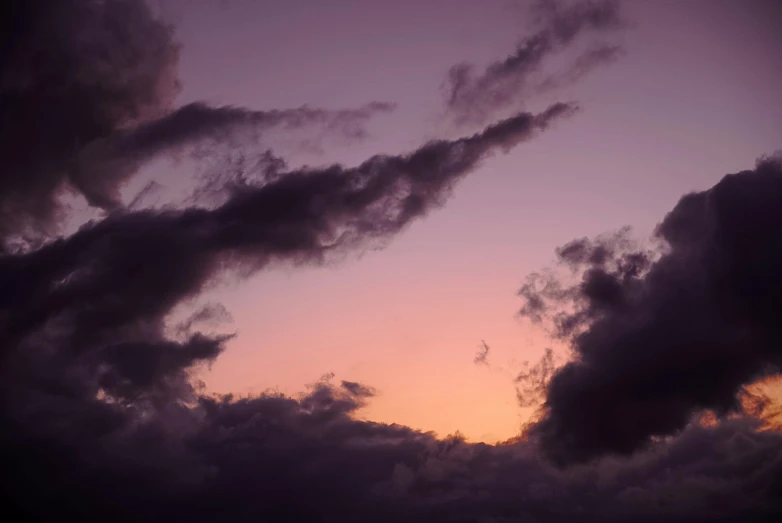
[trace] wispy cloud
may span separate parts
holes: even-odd
[[[447,116],[458,126],[484,124],[502,112],[518,110],[533,92],[557,87],[574,82],[602,64],[613,62],[623,54],[623,48],[617,44],[594,43],[587,51],[583,52],[567,70],[547,77],[535,84],[532,80],[541,72],[544,65],[556,54],[574,45],[582,35],[607,34],[624,27],[618,2],[610,0],[587,0],[564,4],[560,2],[546,1],[537,3],[535,11],[540,19],[540,26],[536,31],[522,39],[514,52],[503,59],[490,63],[482,72],[478,72],[473,64],[462,62],[450,68],[445,85],[447,94]]]

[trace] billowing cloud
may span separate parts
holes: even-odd
[[[750,420],[735,420],[708,428],[693,423],[677,438],[626,460],[610,460],[565,472],[550,466],[528,442],[514,442],[494,446],[468,443],[458,438],[442,439],[401,426],[358,421],[351,416],[371,394],[356,383],[320,381],[298,399],[271,393],[251,398],[202,398],[190,406],[172,404],[158,411],[98,402],[76,402],[64,395],[30,397],[26,433],[4,419],[2,454],[5,504],[36,521],[59,521],[65,518],[88,522],[116,519],[161,522],[176,518],[192,521],[247,521],[260,519],[305,521],[454,522],[468,521],[637,522],[774,521],[780,489],[782,438],[775,432],[759,432]]]
[[[0,30],[6,43],[0,52],[0,155],[3,159],[3,174],[0,178],[0,243],[14,235],[31,238],[52,234],[65,213],[60,198],[68,191],[83,195],[92,206],[110,209],[118,207],[120,187],[143,163],[156,155],[175,151],[199,141],[219,142],[258,132],[273,126],[294,129],[313,125],[354,139],[365,136],[364,124],[372,115],[393,110],[393,103],[373,102],[356,109],[330,110],[304,106],[296,109],[261,111],[231,107],[210,107],[198,102],[175,110],[174,101],[179,91],[178,66],[180,49],[173,37],[173,29],[153,16],[146,3],[138,0],[14,0],[3,3]]]
[[[582,35],[607,33],[623,27],[624,23],[620,15],[618,2],[611,0],[586,0],[564,4],[553,0],[536,3],[536,10],[542,26],[532,34],[522,39],[514,52],[502,60],[491,63],[479,74],[473,64],[460,63],[450,68],[445,85],[447,94],[447,109],[449,118],[458,125],[471,124],[481,125],[495,117],[499,112],[519,109],[530,92],[553,88],[576,81],[600,65],[613,62],[623,54],[623,49],[617,44],[595,43],[574,61],[567,70],[548,77],[536,84],[532,80],[552,56],[573,45]]]
[[[169,109],[179,88],[176,70],[180,49],[173,41],[171,28],[153,18],[144,2],[125,0],[109,2],[92,2],[77,0],[16,0],[3,3],[0,31],[6,41],[0,52],[0,155],[3,159],[3,175],[0,179],[0,236],[26,229],[49,226],[59,218],[57,200],[75,154],[87,143],[138,122],[159,117]]]
[[[684,428],[695,414],[707,409],[722,417],[740,411],[743,387],[782,370],[782,334],[776,314],[782,301],[782,281],[779,271],[782,260],[782,160],[773,157],[761,160],[755,169],[729,175],[709,190],[684,196],[657,228],[655,246],[638,245],[630,240],[626,230],[616,236],[576,240],[558,250],[559,258],[579,276],[573,284],[554,279],[532,280],[521,290],[526,303],[522,313],[532,317],[553,319],[556,333],[572,345],[575,359],[557,371],[547,390],[543,417],[532,431],[549,455],[563,462],[587,460],[606,453],[630,454],[650,444],[653,438],[676,434]]]

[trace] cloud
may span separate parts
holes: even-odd
[[[131,0],[96,2],[73,0],[4,1],[1,32],[9,38],[1,54],[0,104],[3,108],[0,119],[0,150],[4,163],[4,174],[0,182],[0,237],[25,229],[48,228],[60,217],[62,209],[57,203],[75,153],[87,143],[133,124],[162,116],[168,111],[179,89],[177,74],[180,47],[173,41],[171,28],[152,17],[145,3]]]
[[[540,114],[520,113],[462,139],[431,141],[408,155],[377,155],[356,167],[331,166],[290,170],[268,150],[261,155],[268,175],[259,179],[219,180],[199,190],[220,193],[223,202],[210,208],[115,210],[101,219],[83,225],[75,234],[21,250],[0,252],[0,342],[8,388],[21,397],[55,389],[90,406],[96,397],[110,404],[155,406],[196,399],[199,385],[190,379],[192,371],[215,360],[232,335],[200,332],[192,328],[205,320],[225,317],[218,308],[205,309],[171,329],[168,323],[174,309],[228,275],[246,276],[273,263],[317,263],[382,242],[445,201],[453,185],[496,151],[507,151],[575,111],[575,106],[558,102]],[[171,39],[171,29],[152,18],[145,3],[75,1],[13,3],[5,6],[12,18],[3,21],[18,34],[17,47],[6,53],[2,77],[3,96],[24,108],[54,110],[47,124],[35,121],[31,128],[15,111],[3,120],[4,129],[20,128],[20,135],[30,138],[26,151],[3,182],[26,193],[2,211],[18,213],[22,218],[3,223],[4,235],[25,235],[29,224],[23,218],[47,221],[58,217],[60,204],[55,193],[66,164],[70,162],[72,180],[94,206],[115,207],[117,186],[150,157],[202,139],[218,145],[235,133],[277,125],[295,130],[313,123],[339,133],[361,133],[360,123],[372,114],[394,108],[378,101],[355,110],[329,111],[309,107],[261,112],[229,107],[213,108],[196,103],[171,111],[178,49]],[[77,161],[67,158],[66,138],[90,143],[77,149]],[[72,126],[93,120],[103,122],[82,133]],[[85,115],[62,115],[80,103]],[[345,386],[357,395],[360,386],[346,382]],[[27,54],[41,60],[20,61]]]
[[[543,65],[555,54],[571,46],[583,35],[591,33],[603,34],[625,27],[620,15],[618,2],[610,0],[589,0],[566,4],[550,1],[538,2],[535,11],[542,25],[537,31],[521,40],[514,52],[502,60],[491,63],[479,74],[473,64],[463,62],[455,65],[449,70],[446,82],[448,116],[457,125],[481,125],[493,118],[501,111],[516,110],[522,105],[524,98],[533,88],[531,81],[541,70]],[[557,87],[574,82],[601,65],[613,62],[623,54],[623,49],[616,44],[599,43],[582,53],[566,71],[546,78],[534,88],[538,91]]]
[[[285,212],[263,226],[241,223],[247,232],[226,234],[221,220],[239,224],[238,202],[231,200],[216,210],[121,213],[30,254],[0,257],[3,365],[2,424],[3,494],[6,505],[37,521],[77,518],[84,521],[113,519],[162,521],[177,517],[194,521],[268,519],[367,521],[675,521],[775,521],[782,492],[782,434],[762,429],[760,422],[745,414],[706,426],[691,418],[671,437],[654,439],[628,458],[597,457],[588,464],[560,470],[540,451],[538,433],[495,446],[469,443],[457,437],[443,439],[405,427],[356,420],[355,413],[375,395],[371,387],[355,382],[332,383],[333,375],[325,376],[297,398],[271,393],[245,398],[204,396],[188,378],[191,367],[214,360],[228,337],[190,332],[196,323],[225,317],[220,307],[209,306],[192,314],[181,337],[169,340],[158,329],[170,306],[202,288],[211,271],[225,270],[245,257],[266,256],[305,261],[307,249],[323,248],[275,242],[262,232],[270,225],[301,223],[296,205],[284,205]],[[507,142],[496,129],[518,129],[509,123],[460,141],[432,143],[407,156],[375,158],[354,169],[371,179],[326,199],[318,209],[327,221],[350,208],[347,201],[370,201],[365,191],[378,192],[376,177],[424,175],[410,166],[464,165],[462,154],[472,158],[470,141],[491,147]],[[632,264],[636,245],[625,235],[575,241],[559,250],[560,257],[577,272],[584,263],[620,271],[629,278],[650,278],[657,265]],[[548,351],[543,363],[520,375],[517,386],[531,398],[549,383],[554,357]],[[321,177],[325,171],[293,172],[300,191],[310,178],[321,190],[329,186]],[[252,209],[268,209],[261,186],[242,203],[256,202]],[[739,176],[778,175],[778,167],[763,165]],[[575,426],[568,442],[590,433],[591,426]],[[595,312],[620,302],[616,297],[597,300]],[[568,400],[587,410],[592,404],[581,402],[578,388]],[[610,400],[588,411],[601,422],[600,408],[611,408]],[[718,236],[684,235],[709,244]],[[766,217],[769,210],[752,201],[758,217]],[[727,186],[723,197],[748,193]],[[616,419],[614,437],[628,433]],[[745,230],[734,230],[735,216],[726,229],[741,237]],[[697,210],[692,215],[708,219],[717,217]],[[721,197],[703,196],[704,201],[717,203]]]
[[[354,139],[365,137],[364,123],[375,114],[393,110],[393,103],[373,102],[355,109],[330,110],[305,106],[296,109],[261,111],[232,107],[210,107],[200,102],[174,109],[174,100],[180,89],[178,77],[179,45],[175,42],[172,28],[154,17],[144,1],[135,0],[14,0],[3,3],[0,31],[8,41],[0,53],[0,154],[4,162],[4,174],[0,181],[0,242],[7,243],[11,236],[29,240],[53,235],[64,215],[63,195],[70,192],[84,196],[90,205],[110,210],[119,207],[119,190],[146,160],[209,140],[211,146],[273,127],[294,129],[311,126]]]
[[[274,127],[292,130],[318,126],[331,133],[357,138],[366,137],[364,123],[375,114],[394,110],[394,104],[373,102],[356,109],[330,110],[305,106],[283,110],[260,111],[234,107],[211,107],[201,103],[192,103],[154,120],[125,131],[119,131],[89,144],[79,153],[70,179],[91,205],[106,209],[114,209],[121,206],[119,191],[123,183],[138,171],[142,165],[159,155],[178,152],[187,146],[192,147],[199,144],[212,150],[221,145],[246,141],[257,142],[262,132]]]
[[[578,276],[573,284],[556,279],[529,283],[522,291],[525,315],[553,320],[556,333],[571,344],[575,358],[556,372],[547,390],[543,419],[531,430],[550,456],[561,462],[580,462],[608,453],[629,454],[650,445],[654,437],[678,434],[698,412],[708,410],[723,418],[742,410],[741,396],[745,386],[782,370],[781,336],[777,315],[778,305],[782,300],[782,284],[778,268],[782,262],[782,211],[782,161],[773,157],[761,160],[755,169],[726,176],[710,190],[685,195],[656,229],[656,248],[631,242],[626,230],[615,236],[574,241],[559,249],[557,254]]]
[[[476,354],[474,358],[474,363],[477,365],[488,365],[488,357],[490,350],[489,345],[484,341],[482,341],[479,350]]]
[[[525,362],[524,369],[518,373],[515,379],[518,403],[522,407],[535,407],[541,404],[548,388],[551,378],[555,371],[556,367],[553,350],[547,347],[544,354],[536,364],[530,367],[527,361]]]
[[[86,522],[118,518],[134,521],[170,521],[172,517],[195,521],[245,521],[257,519],[309,521],[491,521],[612,522],[773,521],[779,514],[775,499],[779,495],[782,439],[778,433],[757,431],[750,420],[734,420],[710,428],[692,424],[677,438],[625,461],[613,460],[564,472],[548,465],[528,442],[518,442],[494,446],[468,443],[456,438],[442,439],[401,426],[358,421],[351,415],[362,405],[366,394],[352,384],[333,385],[328,380],[315,383],[309,393],[297,399],[271,393],[251,398],[202,398],[190,407],[172,405],[160,413],[98,403],[74,405],[65,397],[56,407],[39,398],[35,434],[4,430],[4,478],[13,479],[1,493],[12,506],[38,522],[71,518]]]
[[[654,439],[628,459],[605,458],[563,471],[539,453],[539,435],[494,446],[469,443],[457,436],[442,439],[404,426],[359,421],[356,414],[376,393],[366,384],[326,376],[295,397],[270,392],[245,398],[207,396],[194,374],[217,358],[235,334],[216,331],[231,315],[218,304],[195,307],[195,299],[226,277],[244,277],[275,264],[316,264],[383,243],[446,201],[456,183],[479,168],[490,155],[512,149],[574,113],[575,105],[558,103],[539,113],[520,112],[461,139],[430,141],[406,155],[375,155],[359,165],[291,169],[270,151],[257,147],[259,176],[216,176],[198,190],[198,197],[221,196],[211,207],[118,208],[117,188],[149,159],[190,145],[219,146],[273,126],[294,129],[314,125],[345,136],[360,136],[362,121],[391,107],[377,102],[352,110],[330,111],[306,107],[272,112],[195,104],[175,109],[177,48],[169,27],[152,18],[142,1],[42,0],[2,3],[0,39],[0,77],[2,152],[11,171],[0,182],[0,237],[4,240],[55,224],[63,210],[59,195],[69,183],[94,205],[112,210],[70,235],[0,253],[0,503],[20,521],[356,521],[759,521],[779,517],[782,437],[747,414],[707,426],[692,420],[667,439]],[[692,261],[715,264],[715,279],[751,268],[750,277],[717,289],[726,296],[764,299],[737,301],[740,334],[762,332],[772,355],[774,287],[763,287],[768,294],[747,294],[774,265],[774,229],[762,226],[775,215],[770,187],[742,192],[742,183],[712,196],[687,198],[660,228],[672,250],[659,259],[633,253],[623,240],[580,241],[559,251],[576,273],[587,263],[611,270],[590,280],[574,320],[556,324],[568,336],[578,336],[631,301],[624,291],[657,280]],[[518,377],[519,391],[537,393],[548,386],[546,427],[559,374],[550,379],[554,359],[550,358]],[[560,41],[581,26],[560,13],[550,32]],[[750,223],[737,219],[731,198],[751,196]],[[550,296],[542,296],[533,308],[542,319],[549,313]],[[753,410],[762,411],[767,403],[760,392],[753,392]],[[734,248],[750,254],[747,260],[723,255]],[[778,172],[778,164],[765,162],[756,171]],[[193,306],[194,312],[180,319],[181,306]],[[581,296],[560,284],[564,296]],[[588,426],[572,437],[590,437]],[[610,278],[620,272],[618,291]],[[552,448],[543,431],[543,449]]]
[[[26,519],[44,520],[75,516],[91,522],[105,517],[158,520],[185,499],[197,502],[199,485],[217,468],[220,478],[235,475],[235,481],[212,484],[214,505],[201,507],[209,515],[230,499],[228,490],[240,487],[241,465],[200,459],[200,445],[220,447],[220,438],[242,429],[220,426],[247,413],[255,420],[267,408],[273,425],[305,430],[304,440],[293,440],[293,455],[306,451],[310,440],[317,450],[324,429],[343,421],[373,394],[371,387],[345,380],[338,389],[319,384],[299,400],[267,397],[244,401],[206,399],[192,373],[215,360],[233,334],[198,331],[211,321],[226,319],[226,311],[214,306],[199,310],[177,325],[170,325],[174,310],[229,273],[247,275],[273,262],[318,263],[340,253],[388,238],[445,200],[454,183],[477,168],[486,157],[526,141],[575,109],[560,103],[539,114],[522,113],[460,140],[430,142],[406,156],[375,156],[357,167],[334,166],[287,171],[285,164],[268,152],[262,154],[269,176],[208,185],[200,190],[219,192],[224,200],[213,208],[117,210],[117,187],[152,157],[204,140],[211,146],[272,126],[294,130],[315,124],[328,132],[357,137],[363,132],[362,123],[373,114],[394,108],[378,102],[353,110],[330,111],[305,106],[291,110],[259,111],[194,104],[173,110],[178,51],[169,28],[151,18],[143,2],[5,2],[3,24],[17,33],[16,48],[3,48],[2,88],[4,153],[9,163],[0,205],[3,241],[56,223],[63,211],[59,196],[69,182],[94,205],[114,210],[69,236],[0,253],[0,356],[3,360],[0,402],[3,502]],[[281,482],[283,496],[274,501],[272,482],[263,499],[294,510],[292,496],[318,484],[306,481]],[[276,475],[288,469],[265,450],[256,456]],[[225,451],[246,445],[229,437]],[[409,428],[389,433],[411,435]]]
[[[536,90],[541,91],[546,91],[574,84],[597,68],[612,63],[616,61],[625,55],[625,51],[623,47],[617,45],[605,44],[600,44],[592,47],[583,52],[575,59],[570,68],[565,71],[547,77],[537,85]]]
[[[384,241],[444,201],[457,181],[477,168],[489,154],[510,149],[575,111],[571,105],[558,104],[537,115],[523,113],[490,126],[476,135],[452,141],[432,141],[406,156],[375,156],[353,169],[335,165],[319,169],[304,169],[283,173],[275,180],[239,188],[221,205],[213,209],[191,208],[180,210],[118,212],[84,226],[70,237],[53,241],[32,252],[0,256],[0,344],[6,365],[3,374],[8,389],[25,405],[25,396],[52,389],[91,405],[96,397],[117,405],[156,405],[195,401],[199,390],[190,379],[192,370],[209,363],[221,353],[230,335],[192,332],[192,321],[171,335],[166,322],[176,306],[195,297],[230,271],[244,277],[272,263],[319,263],[350,251]],[[359,386],[347,384],[346,388],[357,394]]]

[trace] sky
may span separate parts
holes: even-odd
[[[629,224],[645,237],[684,192],[708,188],[724,174],[740,170],[782,145],[782,106],[778,102],[781,50],[772,4],[747,9],[737,2],[625,2],[621,8],[631,27],[610,38],[626,49],[623,58],[548,96],[582,103],[582,114],[510,154],[489,160],[478,173],[460,184],[446,206],[395,238],[383,251],[350,258],[334,267],[267,271],[218,296],[234,318],[229,328],[239,334],[227,351],[202,378],[213,391],[243,393],[260,392],[271,386],[292,394],[324,373],[372,384],[380,393],[361,414],[372,420],[399,423],[445,435],[458,430],[472,440],[495,441],[514,436],[529,413],[517,406],[513,380],[525,360],[537,360],[550,342],[543,333],[515,317],[521,305],[516,293],[526,275],[551,263],[555,247],[575,237],[597,235]],[[264,109],[308,104],[326,107],[346,107],[376,99],[397,102],[396,110],[371,122],[369,138],[357,144],[335,144],[321,156],[307,155],[301,161],[316,164],[337,160],[355,164],[375,152],[404,152],[432,136],[456,134],[442,123],[443,77],[451,65],[465,60],[484,65],[508,54],[529,25],[528,2],[424,2],[200,2],[160,2],[160,10],[174,23],[181,46],[182,103],[198,100]],[[492,369],[471,364],[482,339],[490,345]],[[537,96],[528,102],[530,108],[542,106],[549,98]]]
[[[782,505],[780,411],[782,260],[782,36],[782,5],[771,1],[352,1],[19,0],[0,7],[0,322],[3,503],[23,520],[233,521],[773,521]]]

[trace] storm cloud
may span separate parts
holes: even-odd
[[[548,277],[531,279],[521,291],[525,304],[522,314],[538,320],[550,319],[556,334],[571,345],[575,358],[557,371],[547,388],[543,417],[531,432],[550,456],[564,463],[588,460],[607,453],[630,454],[649,445],[653,438],[678,434],[698,412],[709,411],[722,418],[741,412],[744,386],[782,372],[782,338],[778,318],[782,296],[782,279],[778,270],[782,262],[782,163],[778,156],[761,159],[755,169],[728,175],[710,190],[685,195],[659,225],[654,240],[643,245],[631,240],[627,230],[601,238],[576,240],[557,250],[558,258],[578,276],[572,281]]]

